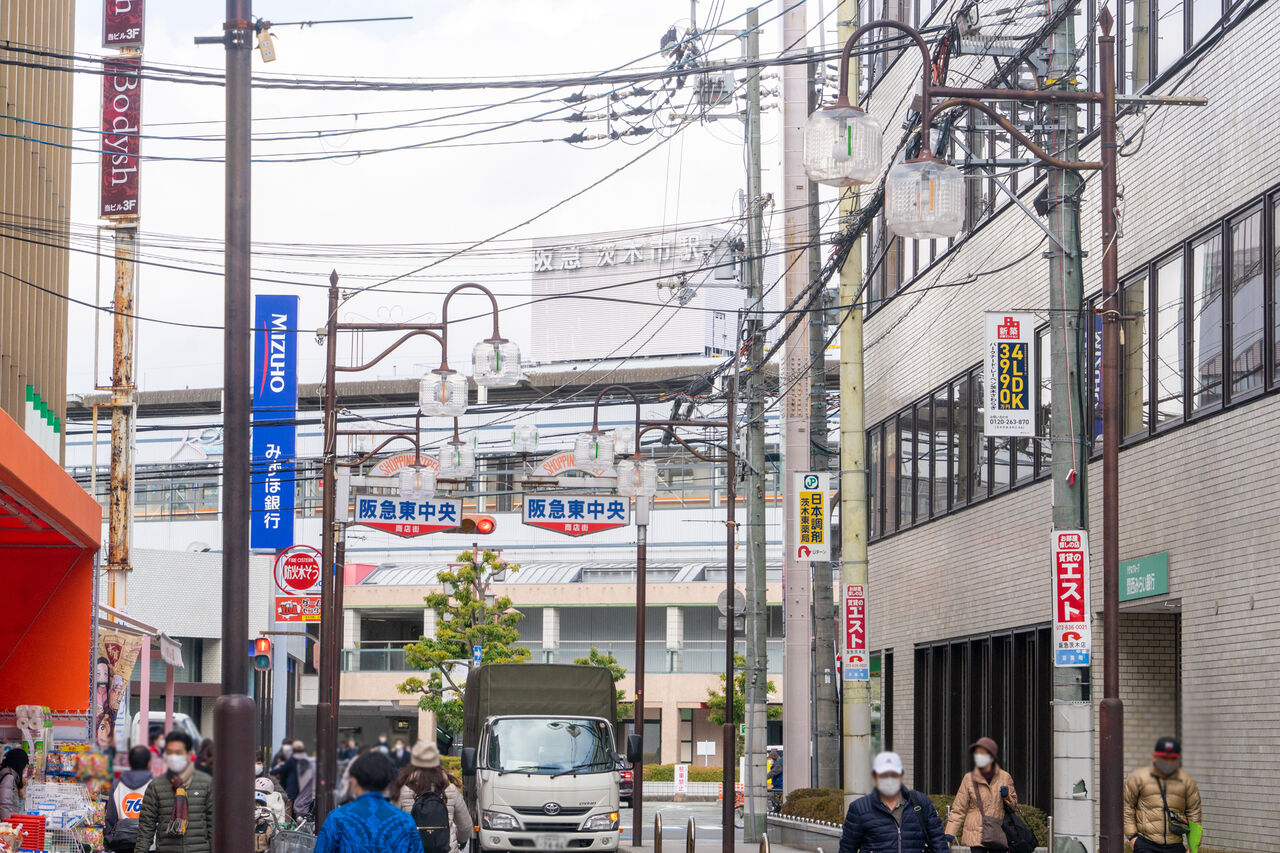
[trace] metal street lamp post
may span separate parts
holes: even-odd
[[[887,226],[900,236],[909,238],[954,237],[963,225],[963,175],[934,155],[930,134],[933,115],[960,105],[982,111],[1044,163],[1067,170],[1101,170],[1102,288],[1105,302],[1102,367],[1103,389],[1103,697],[1100,709],[1100,853],[1121,853],[1124,847],[1121,794],[1123,771],[1123,710],[1118,691],[1118,464],[1120,393],[1118,381],[1120,309],[1116,236],[1116,142],[1115,41],[1112,16],[1105,6],[1097,16],[1103,32],[1099,39],[1101,92],[953,87],[934,85],[931,52],[918,31],[894,20],[876,20],[859,27],[846,42],[841,60],[839,97],[833,106],[815,112],[807,124],[804,153],[806,171],[811,180],[842,188],[871,182],[879,173],[881,157],[878,124],[849,101],[847,90],[849,61],[856,42],[867,31],[883,28],[898,30],[915,42],[923,57],[920,104],[922,144],[920,157],[892,166],[885,181],[885,213]],[[1062,161],[1045,151],[982,100],[1101,105],[1101,162]]]
[[[315,752],[317,760],[316,789],[317,823],[321,822],[333,806],[336,781],[336,748],[340,699],[343,587],[340,551],[344,522],[337,522],[336,492],[337,440],[340,435],[383,435],[390,436],[356,464],[362,463],[399,436],[413,441],[415,462],[400,479],[401,489],[416,494],[435,493],[436,480],[459,480],[471,477],[475,470],[475,450],[459,439],[457,417],[466,412],[468,397],[467,379],[448,366],[449,303],[460,290],[476,290],[489,298],[492,314],[492,334],[473,348],[473,378],[480,386],[501,387],[517,384],[521,376],[519,348],[500,334],[498,301],[489,289],[473,282],[455,286],[444,297],[439,323],[340,323],[337,316],[341,302],[336,271],[331,274],[326,325],[316,332],[326,342],[326,362],[323,427],[322,478],[322,572],[319,672]],[[406,430],[338,430],[336,374],[340,372],[358,373],[375,366],[406,342],[420,336],[432,337],[441,347],[441,364],[422,378],[420,387],[419,415],[454,417],[454,438],[441,452],[439,475],[423,465],[417,423],[412,433]],[[338,332],[381,332],[401,331],[405,334],[364,364],[345,366],[336,365]]]

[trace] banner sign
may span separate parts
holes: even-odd
[[[829,475],[824,473],[802,472],[794,474],[792,494],[797,503],[791,514],[791,544],[796,559],[806,561],[826,561],[831,559],[831,549],[828,525],[829,508],[828,501]]]
[[[415,464],[415,453],[400,453],[383,459],[378,462],[371,473],[377,476],[392,476],[396,475],[405,468]],[[439,471],[439,462],[434,456],[424,456],[417,457],[417,463],[419,467],[430,468]]]
[[[1090,665],[1091,635],[1089,608],[1089,555],[1087,530],[1055,530],[1052,534],[1052,560],[1054,575],[1054,609],[1055,667],[1084,667]]]
[[[1032,437],[1036,435],[1031,378],[1036,375],[1034,361],[1034,314],[1026,313],[985,312],[985,435],[992,436]]]
[[[525,495],[522,518],[523,524],[575,537],[627,526],[631,523],[631,502],[627,498],[604,496],[571,496],[567,495],[541,496]]]
[[[104,61],[100,166],[100,217],[107,218],[138,216],[139,211],[139,170],[138,166],[141,100],[140,56],[107,57]]]
[[[404,537],[412,537],[437,532],[457,529],[461,524],[462,508],[461,500],[453,499],[433,498],[425,500],[405,500],[388,496],[356,495],[355,523]]]
[[[582,471],[577,465],[574,455],[572,451],[564,451],[548,457],[539,465],[535,472],[539,476],[546,476],[551,477],[566,473]],[[588,472],[592,476],[601,477],[605,475],[604,469],[596,469]]]
[[[104,5],[102,46],[106,48],[142,48],[143,42],[144,0],[105,0]]]
[[[298,394],[297,359],[298,297],[291,295],[260,294],[255,297],[253,404],[250,549],[277,551],[288,548],[294,541],[296,420]]]
[[[317,595],[300,596],[282,595],[275,598],[276,611],[276,621],[281,622],[321,622],[321,596]]]
[[[95,724],[94,739],[101,749],[111,749],[115,746],[117,718],[135,664],[144,642],[141,636],[101,628],[98,635],[97,658],[95,664]]]
[[[316,548],[306,545],[293,545],[280,553],[274,563],[274,573],[275,583],[280,593],[286,595],[307,595],[319,592],[321,582],[322,554]]]
[[[845,586],[844,607],[844,648],[843,681],[868,681],[870,677],[870,660],[867,650],[866,629],[865,592],[864,586],[860,584],[850,584]]]

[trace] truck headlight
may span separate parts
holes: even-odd
[[[512,815],[505,813],[486,810],[482,814],[482,827],[485,829],[501,831],[517,831],[522,828],[517,818]]]
[[[613,812],[611,813],[594,815],[590,817],[582,824],[581,831],[590,832],[610,831],[618,828],[619,820],[619,812]]]

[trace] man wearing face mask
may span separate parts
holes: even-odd
[[[949,849],[944,839],[943,826],[934,806],[925,794],[903,787],[903,765],[900,757],[894,752],[882,752],[873,760],[872,775],[875,790],[852,803],[847,810],[838,853],[946,853]]]
[[[186,732],[174,730],[166,736],[164,754],[165,772],[147,787],[143,798],[134,853],[146,853],[154,847],[155,853],[212,853],[213,809],[212,778],[193,767],[193,739]]]
[[[1189,773],[1180,767],[1181,749],[1177,739],[1163,736],[1155,744],[1152,765],[1134,771],[1124,785],[1124,818],[1125,836],[1136,853],[1182,853],[1189,823],[1201,824],[1201,800],[1197,783]]]
[[[278,780],[287,797],[291,802],[297,798],[299,793],[299,769],[298,762],[293,758],[294,749],[293,742],[283,744],[279,754],[281,758],[271,769],[270,773]]]

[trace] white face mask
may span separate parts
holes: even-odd
[[[973,764],[979,769],[984,769],[992,763],[993,759],[989,754],[975,752],[973,756]]]
[[[165,754],[164,759],[166,766],[171,772],[180,773],[186,769],[189,763],[189,757],[185,754]]]
[[[899,777],[884,776],[877,779],[876,784],[877,790],[884,796],[889,797],[893,797],[899,794],[902,785],[902,781]]]
[[[288,758],[292,756],[293,750],[292,746],[282,746],[281,753],[284,758]]]
[[[1166,761],[1156,760],[1154,763],[1156,768],[1163,774],[1167,776],[1175,773],[1179,766],[1178,761]]]
[[[262,763],[255,763],[255,776],[261,775],[263,771],[264,767]]]

